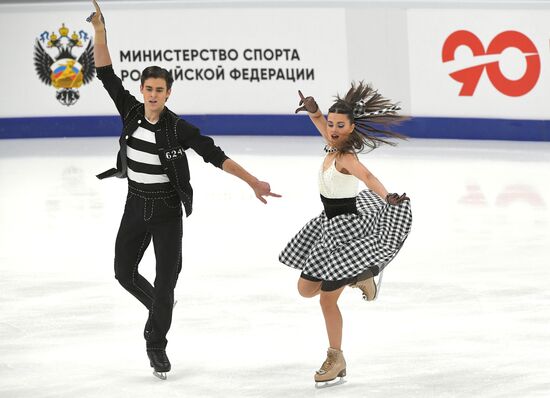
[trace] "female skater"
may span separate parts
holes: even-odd
[[[404,119],[395,112],[401,108],[383,97],[369,86],[361,82],[357,85],[352,83],[351,88],[343,99],[338,96],[325,119],[313,97],[304,97],[299,90],[300,106],[295,112],[305,110],[325,141],[326,156],[319,172],[319,187],[324,211],[306,224],[281,252],[279,260],[288,266],[302,270],[298,283],[298,292],[304,297],[310,298],[319,295],[329,341],[327,358],[314,376],[316,383],[327,382],[346,375],[346,365],[341,348],[342,338],[342,318],[337,302],[345,286],[357,287],[362,291],[364,299],[370,301],[376,298],[377,290],[374,278],[396,255],[410,231],[412,220],[409,198],[404,194],[389,194],[384,186],[359,160],[357,154],[366,148],[374,149],[381,144],[396,145],[387,138],[405,138],[399,134],[374,127],[371,122],[388,125]],[[360,180],[369,188],[358,192],[358,180]]]

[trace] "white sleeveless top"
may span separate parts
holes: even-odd
[[[318,181],[320,193],[325,197],[334,199],[356,197],[358,193],[358,186],[359,180],[355,176],[341,173],[336,169],[335,165],[336,157],[326,171],[323,170],[323,164],[321,164]]]

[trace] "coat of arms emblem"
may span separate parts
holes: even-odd
[[[95,70],[92,39],[82,30],[78,33],[74,32],[69,36],[69,29],[63,24],[59,31],[59,35],[45,31],[36,40],[34,48],[34,61],[35,69],[41,81],[47,85],[50,85],[57,89],[56,98],[63,105],[70,106],[76,103],[80,97],[78,88],[88,83],[94,78]],[[87,41],[87,45],[77,59],[72,53],[75,48],[83,48]],[[52,56],[48,53],[48,49],[56,49],[57,53]]]

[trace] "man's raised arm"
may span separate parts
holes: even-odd
[[[100,8],[96,0],[92,0],[94,6],[96,11],[89,16],[86,20],[92,23],[95,31],[94,56],[95,65],[98,79],[100,80],[114,102],[120,115],[123,116],[127,114],[128,110],[138,103],[135,97],[125,89],[121,80],[114,72],[112,66],[112,62],[107,45],[106,31],[105,26],[105,21]]]

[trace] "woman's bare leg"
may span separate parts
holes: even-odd
[[[330,292],[321,291],[320,296],[320,302],[325,320],[326,327],[330,348],[341,350],[342,338],[343,321],[341,313],[337,304],[337,302],[345,286]]]
[[[321,281],[317,282],[308,280],[304,278],[300,277],[298,281],[298,291],[300,295],[304,297],[309,298],[313,297],[317,295],[321,292]]]

